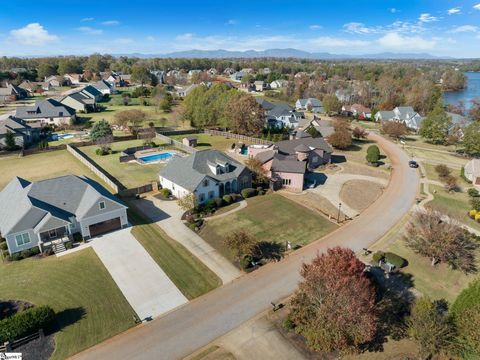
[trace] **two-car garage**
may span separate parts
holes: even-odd
[[[89,227],[90,237],[94,237],[103,234],[116,230],[118,230],[122,228],[121,221],[120,217],[116,217],[118,218],[111,219],[94,224],[90,225]]]

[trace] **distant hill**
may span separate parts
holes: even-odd
[[[325,52],[313,53],[291,48],[284,49],[269,49],[261,51],[251,50],[242,51],[216,50],[192,50],[175,52],[164,54],[143,54],[139,53],[129,54],[117,54],[114,56],[132,56],[142,58],[211,58],[215,59],[230,58],[288,58],[311,59],[325,60],[338,59],[381,59],[385,60],[392,59],[452,59],[449,57],[439,57],[426,53],[396,53],[388,52],[373,54],[350,55],[344,54],[333,54]]]

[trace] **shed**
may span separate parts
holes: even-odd
[[[196,136],[187,136],[182,139],[182,143],[187,146],[192,147],[196,147],[197,145],[198,140]]]

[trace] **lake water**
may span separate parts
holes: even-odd
[[[463,101],[467,110],[471,105],[471,100],[474,98],[480,97],[480,72],[466,72],[465,74],[468,79],[467,88],[463,90],[459,91],[449,92],[445,92],[444,96],[444,100],[446,104],[453,104],[458,102]]]

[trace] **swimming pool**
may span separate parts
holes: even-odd
[[[73,134],[65,133],[63,134],[52,134],[51,136],[52,140],[59,140],[70,139],[74,137],[74,135]]]
[[[159,153],[141,157],[137,158],[142,162],[147,163],[161,161],[165,161],[169,159],[173,156],[173,154],[168,152],[163,152],[165,153]]]

